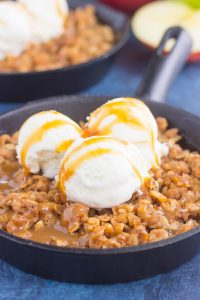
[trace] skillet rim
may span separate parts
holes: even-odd
[[[10,234],[5,231],[0,229],[0,238],[4,238],[12,242],[24,247],[28,247],[41,250],[42,251],[56,252],[57,254],[68,255],[81,255],[86,256],[90,255],[95,256],[102,255],[106,256],[113,255],[120,255],[131,254],[141,252],[145,252],[173,245],[200,234],[200,226],[197,227],[184,233],[178,235],[161,241],[148,243],[143,245],[126,247],[116,248],[101,249],[89,248],[71,248],[55,246],[40,243],[14,236],[15,235]],[[30,109],[38,106],[38,104],[53,102],[56,99],[63,102],[72,101],[73,97],[74,98],[80,97],[84,103],[86,99],[103,99],[114,98],[113,96],[107,96],[99,95],[101,96],[89,95],[64,95],[60,96],[55,96],[28,102],[28,103],[18,108],[9,111],[5,113],[0,114],[0,118],[6,118],[12,117],[12,113],[19,113],[23,112],[23,109]],[[165,103],[157,103],[153,101],[143,101],[148,104],[155,104],[159,107],[165,107],[174,111],[172,112],[180,112],[186,116],[189,116],[196,120],[200,123],[200,117],[191,113],[180,108],[169,105]]]
[[[70,71],[68,72],[75,70],[82,69],[85,67],[87,67],[97,63],[110,57],[117,53],[126,43],[128,39],[130,32],[131,26],[130,28],[131,21],[129,17],[124,13],[116,10],[110,7],[98,2],[92,2],[91,0],[87,0],[84,4],[85,5],[90,4],[94,6],[94,7],[98,9],[98,8],[106,10],[111,13],[113,13],[124,18],[123,26],[121,29],[121,33],[122,35],[115,45],[108,51],[104,54],[98,57],[82,63],[64,67],[46,70],[37,71],[23,72],[0,72],[0,78],[3,77],[19,77],[28,76],[26,77],[35,76],[53,74],[59,72]],[[97,12],[97,17],[98,15],[98,10]],[[115,32],[115,36],[116,34],[118,32]],[[76,6],[79,7],[79,5]]]

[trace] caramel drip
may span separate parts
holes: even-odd
[[[64,185],[64,184],[75,172],[82,163],[87,160],[92,158],[93,157],[99,156],[105,154],[111,153],[111,149],[94,149],[96,150],[92,150],[87,153],[84,154],[77,159],[73,162],[67,167],[67,170],[65,170],[65,164],[67,163],[68,159],[68,157],[65,159],[61,168],[60,175],[60,182],[61,190],[63,191],[65,190]]]
[[[65,187],[64,184],[76,171],[81,164],[85,161],[94,157],[100,156],[106,154],[112,153],[114,155],[121,155],[120,151],[115,150],[107,148],[106,149],[102,149],[100,148],[91,150],[81,156],[73,161],[72,163],[68,165],[67,170],[65,170],[65,164],[70,161],[71,155],[80,150],[87,145],[89,145],[93,144],[97,141],[105,141],[105,138],[97,138],[99,137],[92,139],[86,141],[78,147],[70,154],[63,161],[59,175],[59,181],[60,187],[63,192],[65,191]],[[143,181],[141,175],[139,171],[127,156],[126,157],[126,158],[129,162],[131,165],[134,172],[141,182]]]
[[[42,115],[45,115],[51,113],[49,114],[59,115],[63,116],[61,113],[53,110],[48,110],[50,111],[45,111],[39,112],[33,115],[24,122],[20,129],[21,130],[27,123],[28,122],[30,121],[30,118]]]
[[[56,4],[56,10],[60,18],[63,19],[63,23],[65,21],[66,17],[65,13],[62,11],[61,5],[59,0],[56,0],[55,6]]]
[[[140,127],[141,127],[141,123],[138,119],[134,118],[129,119],[127,110],[119,108],[113,108],[112,110],[110,109],[106,113],[106,109],[104,112],[99,120],[97,120],[97,121],[93,131],[98,132],[98,128],[104,118],[109,115],[114,115],[115,117],[115,118],[110,124],[105,126],[103,130],[103,132],[106,136],[106,134],[111,134],[112,128],[113,126],[119,122],[120,122],[132,125],[132,126],[136,125]]]
[[[151,132],[151,147],[153,151],[155,163],[158,168],[159,165],[159,158],[155,148],[155,137],[153,132]]]
[[[120,122],[123,123],[127,123],[131,126],[137,125],[138,126],[144,128],[149,131],[151,130],[148,125],[150,124],[145,125],[139,119],[131,117],[129,111],[131,105],[131,107],[135,107],[142,108],[142,106],[137,103],[138,102],[128,100],[126,101],[121,100],[117,102],[109,102],[107,103],[103,106],[97,109],[93,114],[94,118],[96,118],[95,125],[94,125],[92,130],[97,133],[98,133],[100,125],[105,118],[110,115],[114,115],[115,116],[115,120],[114,120],[109,124],[105,126],[103,130],[105,134],[111,133],[112,127],[116,124]],[[128,99],[130,98],[125,98]]]
[[[52,240],[53,237],[59,240],[66,245],[72,245],[76,246],[78,242],[78,238],[81,237],[77,234],[68,234],[67,230],[63,227],[57,222],[56,224],[50,225],[48,227],[46,226],[38,230],[31,229],[31,235],[30,239],[36,242],[49,244]]]
[[[132,107],[136,107],[145,110],[149,109],[144,104],[142,101],[136,99],[130,98],[124,98],[117,101],[116,102],[112,101],[106,103],[102,106],[95,110],[92,114],[93,115],[96,117],[97,117],[99,113],[102,109],[103,108],[108,108],[110,113],[112,112],[113,108],[120,107],[120,110],[124,110],[124,109],[126,105],[126,109],[129,109],[130,105]]]
[[[53,128],[54,128],[69,124],[64,120],[54,120],[44,124],[44,125],[34,131],[27,139],[22,148],[21,153],[21,163],[23,167],[28,174],[29,170],[28,168],[27,168],[25,160],[26,160],[26,155],[32,145],[37,143],[42,140],[43,137],[45,133],[49,130]]]
[[[85,128],[82,135],[82,138],[86,138],[96,136],[100,135],[99,134],[99,132],[95,132],[95,131],[91,129]]]
[[[155,161],[158,166],[159,162],[159,158],[155,150],[155,142],[156,138],[152,129],[151,130],[151,125],[148,119],[143,121],[137,118],[133,118],[129,113],[130,107],[136,107],[141,110],[147,110],[146,106],[142,102],[138,100],[137,101],[130,98],[125,98],[125,100],[120,100],[117,102],[109,102],[104,105],[96,110],[92,115],[96,118],[95,123],[92,127],[91,134],[90,133],[90,129],[86,130],[86,136],[92,135],[92,133],[97,135],[101,134],[106,135],[110,135],[112,132],[112,127],[119,123],[123,123],[127,124],[132,127],[137,126],[147,131],[150,137],[150,141],[154,156]],[[114,115],[115,119],[107,125],[104,126],[102,130],[103,131],[99,130],[100,125],[105,118],[110,115]]]
[[[67,151],[68,148],[70,147],[74,140],[67,140],[69,141],[65,141],[59,144],[56,148],[56,152],[59,153]]]

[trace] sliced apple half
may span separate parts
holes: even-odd
[[[164,33],[169,27],[176,26],[180,26],[184,28],[188,31],[191,36],[193,40],[193,44],[192,53],[190,57],[190,61],[200,60],[200,9],[194,9],[187,5],[182,2],[170,0],[156,1],[145,5],[138,10],[133,17],[132,22],[132,29],[136,37],[144,44],[151,48],[156,48],[158,45]],[[170,45],[167,46],[170,47]]]

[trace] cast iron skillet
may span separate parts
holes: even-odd
[[[102,78],[111,66],[116,55],[126,43],[129,31],[129,20],[124,14],[91,0],[68,0],[70,8],[74,9],[78,7],[83,6],[89,3],[96,7],[97,15],[100,21],[111,26],[114,30],[117,38],[117,43],[113,48],[102,56],[91,61],[73,66],[53,70],[19,73],[21,72],[13,73],[0,73],[0,101],[23,102],[53,95],[58,95],[76,93],[94,84]],[[89,42],[87,47],[90,47]]]
[[[140,246],[116,249],[71,249],[45,245],[15,237],[3,231],[0,231],[0,257],[9,263],[25,271],[48,278],[64,281],[73,282],[96,283],[109,283],[124,282],[143,278],[167,271],[178,266],[186,261],[199,252],[200,248],[200,227],[188,232],[169,239]],[[151,63],[151,67],[146,74],[145,80],[140,87],[138,93],[145,98],[157,96],[157,100],[162,100],[167,87],[171,81],[170,72],[172,76],[180,67],[187,58],[191,46],[191,42],[187,34],[179,28],[173,28],[167,32],[161,44],[161,47],[171,36],[177,39],[176,45],[171,53],[168,57],[164,57],[160,54],[162,47],[158,49]],[[13,133],[18,130],[23,121],[29,116],[39,111],[51,109],[55,109],[60,111],[77,121],[84,120],[87,115],[94,109],[112,97],[74,96],[64,96],[62,97],[55,97],[35,102],[29,104],[0,116],[0,133],[7,132]],[[184,145],[191,149],[195,149],[200,151],[200,142],[198,128],[200,128],[200,118],[180,109],[172,107],[162,103],[147,101],[147,104],[155,115],[166,117],[171,125],[179,128],[184,138]]]

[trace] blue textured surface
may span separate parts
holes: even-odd
[[[116,299],[127,300],[169,300],[200,300],[200,254],[189,262],[175,270],[149,279],[124,284],[108,285],[85,285],[67,284],[43,279],[21,272],[1,261],[0,262],[0,299],[4,300],[24,299],[39,300],[54,299],[58,300],[63,299],[74,300],[78,299],[85,300],[95,299],[112,300]],[[128,44],[118,56],[114,67],[101,82],[86,91],[87,94],[98,95],[108,94],[113,95],[133,95],[136,88],[142,76],[142,74],[149,58],[150,52],[139,46],[137,42],[131,39]],[[187,65],[172,87],[167,98],[167,102],[173,105],[181,107],[194,113],[200,116],[200,63],[193,65]],[[0,112],[16,107],[16,104],[0,104]]]

